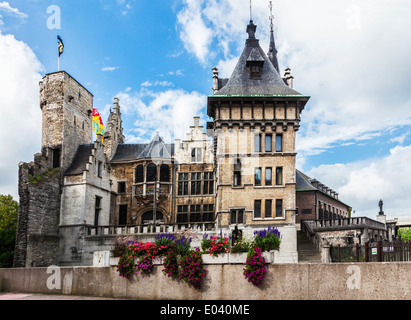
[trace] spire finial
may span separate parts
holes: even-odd
[[[273,23],[274,17],[272,11],[273,6],[272,5],[272,1],[269,1],[270,15],[269,20],[270,18],[270,26],[272,32],[273,30]]]
[[[252,16],[252,0],[250,0],[250,21],[253,21]]]
[[[270,17],[269,15],[270,23],[270,45],[268,55],[269,59],[272,63],[274,67],[277,71],[279,74],[279,67],[277,57],[277,50],[275,45],[274,34],[274,26],[273,19],[274,21],[273,8],[272,1],[269,1]]]

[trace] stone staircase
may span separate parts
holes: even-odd
[[[321,263],[321,255],[318,250],[315,244],[311,243],[307,238],[305,234],[301,231],[297,231],[297,243],[298,259],[299,263]]]

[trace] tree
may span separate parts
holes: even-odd
[[[17,201],[15,201],[11,195],[0,195],[0,268],[9,268],[13,266],[14,249],[16,236],[18,213],[18,208],[19,206]]]
[[[410,241],[411,239],[411,228],[401,228],[398,230],[398,234],[400,235],[402,241]]]

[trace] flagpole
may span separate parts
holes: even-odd
[[[58,73],[60,70],[60,54],[58,57]]]

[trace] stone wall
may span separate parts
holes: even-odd
[[[19,190],[20,202],[16,243],[15,250],[14,267],[46,266],[57,262],[58,245],[59,237],[58,232],[60,209],[60,168],[51,169],[50,163],[50,159],[44,154],[42,155],[36,155],[34,163],[26,164],[20,164],[19,169]]]
[[[244,265],[240,264],[228,265],[208,265],[204,267],[208,271],[202,290],[196,290],[190,287],[186,283],[170,279],[162,273],[162,266],[154,267],[153,273],[149,276],[136,276],[130,281],[119,277],[115,267],[81,267],[49,268],[0,269],[0,292],[8,292],[83,295],[117,298],[164,300],[322,300],[411,300],[411,263],[344,263],[322,264],[272,264],[267,266],[267,273],[260,288],[255,287],[244,279],[243,272]]]

